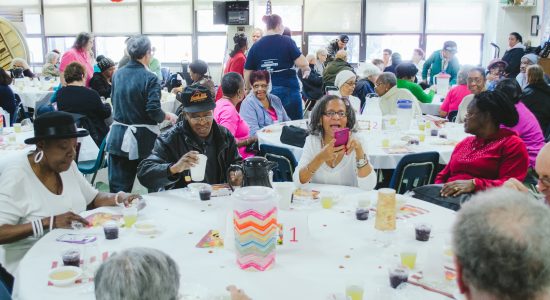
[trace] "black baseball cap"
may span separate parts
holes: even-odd
[[[191,113],[202,112],[212,110],[214,109],[216,105],[214,100],[208,88],[201,85],[196,84],[186,87],[182,93],[181,98],[182,99],[183,111]]]
[[[343,34],[342,33],[339,37],[339,40],[344,43],[348,43],[349,39],[349,37],[347,35]]]
[[[443,49],[453,53],[456,53],[457,51],[457,46],[456,42],[452,41],[446,41],[444,44]]]

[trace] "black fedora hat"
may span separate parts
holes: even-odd
[[[84,129],[77,129],[75,121],[75,116],[69,113],[56,111],[43,114],[36,118],[34,122],[34,137],[25,140],[25,144],[34,144],[39,141],[42,140],[63,139],[88,136],[89,132]]]

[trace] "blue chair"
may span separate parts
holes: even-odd
[[[0,281],[0,299],[3,300],[10,300],[12,299],[10,294],[7,288],[1,280]]]
[[[99,151],[96,160],[91,160],[87,161],[77,162],[77,165],[80,172],[86,175],[93,174],[91,182],[92,186],[93,185],[97,175],[97,172],[101,169],[107,167],[107,162],[105,156],[106,138],[104,138],[99,148]]]
[[[270,145],[260,145],[260,153],[270,161],[276,162],[278,165],[273,171],[273,182],[279,182],[292,181],[292,177],[295,169],[297,165],[297,162],[293,154],[289,149]]]
[[[402,194],[417,187],[433,183],[435,178],[437,167],[439,163],[439,152],[425,152],[419,153],[409,154],[403,157],[399,162],[393,174],[389,184],[390,188],[395,189],[398,194]]]

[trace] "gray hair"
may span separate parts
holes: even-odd
[[[467,83],[467,81],[468,73],[475,67],[471,65],[463,65],[460,69],[457,76],[457,84],[462,85],[468,84]]]
[[[132,299],[153,300],[174,300],[178,297],[180,281],[180,276],[178,268],[174,260],[164,253],[158,250],[150,248],[131,248],[118,253],[114,255],[101,265],[95,276],[95,295],[97,300],[128,300]]]
[[[533,299],[546,293],[550,285],[550,209],[541,202],[531,198],[527,193],[523,193],[506,188],[497,188],[476,195],[468,202],[464,204],[458,214],[453,230],[453,245],[457,261],[462,266],[464,282],[480,291],[489,293],[499,299],[509,300],[516,299]]]
[[[364,62],[366,63],[362,63],[358,71],[358,75],[362,77],[360,78],[367,78],[371,76],[377,76],[381,74],[380,68],[369,62]]]
[[[129,55],[132,60],[136,60],[141,59],[149,52],[151,51],[151,44],[150,39],[146,36],[142,35],[138,35],[130,38],[127,43],[127,50]]]
[[[327,55],[328,53],[326,49],[325,48],[321,48],[317,50],[316,53],[316,58],[319,58],[320,55]]]
[[[383,84],[389,84],[391,88],[397,84],[397,80],[396,75],[390,72],[382,72],[378,77],[377,81],[378,81]]]
[[[30,68],[26,60],[22,58],[18,57],[16,57],[12,59],[11,63],[11,67],[12,69],[16,67],[18,65],[22,65],[23,70],[24,69],[28,69]]]
[[[59,58],[59,54],[55,52],[51,51],[45,55],[45,62],[53,64],[55,60]]]

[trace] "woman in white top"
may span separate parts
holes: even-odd
[[[73,221],[88,224],[87,220],[77,215],[85,210],[102,206],[114,206],[120,203],[128,204],[131,200],[140,196],[121,193],[113,194],[99,192],[90,185],[79,171],[74,160],[76,153],[77,138],[88,135],[87,130],[77,130],[72,114],[61,112],[51,112],[42,115],[35,120],[34,127],[34,137],[24,141],[28,144],[36,144],[36,150],[28,154],[19,154],[2,171],[0,179],[0,242],[5,250],[6,268],[11,272],[15,271],[20,260],[36,241],[49,230],[56,228],[70,228]]]
[[[294,182],[300,186],[310,182],[315,183],[341,185],[357,187],[367,190],[372,190],[376,184],[376,174],[372,167],[369,163],[364,143],[354,134],[356,122],[355,114],[348,101],[333,95],[328,95],[319,99],[312,112],[309,128],[311,133],[306,139],[302,155],[293,177]],[[350,135],[346,145],[335,147],[334,131],[346,127],[350,129]]]
[[[356,74],[349,70],[343,70],[338,73],[335,79],[335,85],[339,90],[334,94],[336,95],[348,99],[352,107],[357,114],[361,114],[361,100],[357,97],[352,95],[354,91],[356,85],[356,81],[357,77]]]

